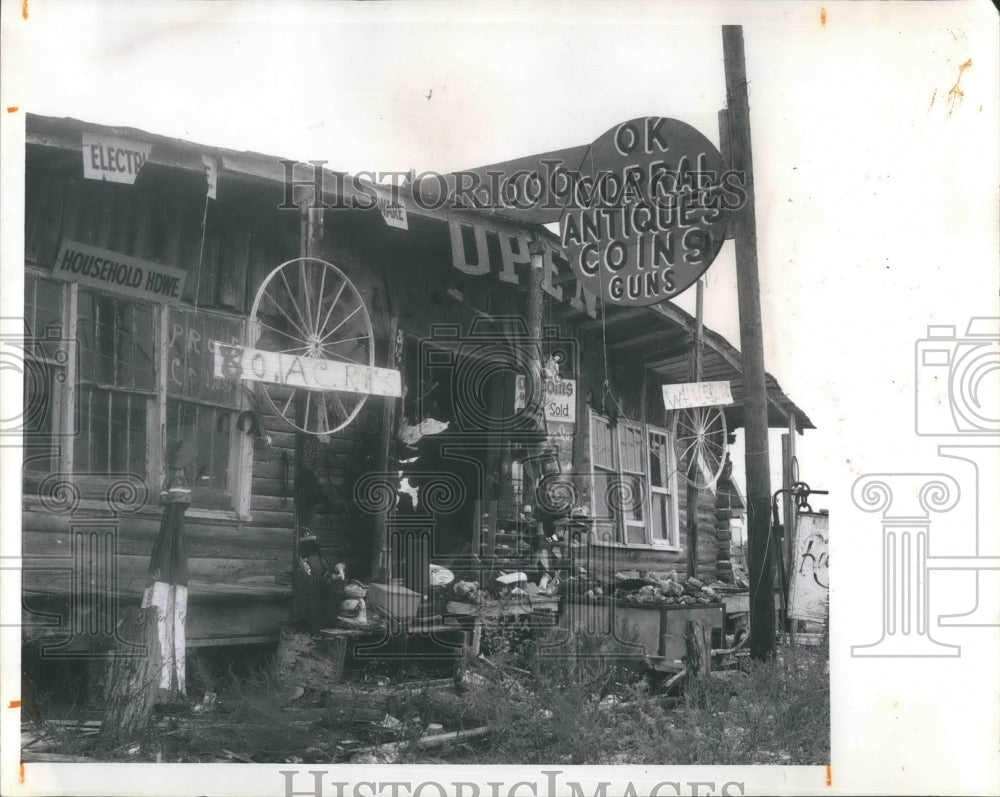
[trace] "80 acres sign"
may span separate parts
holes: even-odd
[[[605,133],[591,145],[578,171],[571,175],[572,184],[560,222],[562,249],[576,275],[589,289],[610,304],[637,306],[654,304],[683,292],[707,270],[724,243],[729,211],[742,207],[747,198],[742,174],[727,170],[719,152],[705,136],[684,122],[660,117],[646,117],[623,122]]]

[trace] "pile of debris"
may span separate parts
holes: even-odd
[[[614,596],[619,602],[641,604],[664,604],[671,605],[710,604],[720,602],[722,598],[719,591],[727,586],[720,581],[709,585],[694,576],[681,581],[675,569],[668,572],[622,571],[615,573],[615,587]]]

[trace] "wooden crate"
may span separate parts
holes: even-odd
[[[600,602],[585,602],[566,600],[560,613],[559,626],[573,634],[584,634],[609,637],[619,646],[622,658],[642,658],[653,656],[669,662],[680,661],[684,655],[684,628],[686,620],[705,621],[721,634],[724,621],[724,607],[722,603],[677,605],[655,604],[634,604],[611,600]]]

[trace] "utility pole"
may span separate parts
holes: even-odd
[[[742,26],[723,26],[722,31],[727,100],[730,124],[731,167],[744,175],[747,198],[744,207],[735,212],[735,245],[740,326],[740,345],[743,367],[745,418],[745,457],[749,546],[750,609],[750,649],[753,660],[765,660],[773,657],[775,650],[775,623],[773,598],[774,564],[769,545],[771,496],[769,462],[767,405],[756,236],[754,186],[744,43]]]

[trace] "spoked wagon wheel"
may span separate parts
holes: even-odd
[[[251,310],[249,335],[251,347],[293,358],[309,358],[368,367],[374,366],[374,339],[370,318],[362,295],[339,268],[316,258],[299,258],[279,265],[264,280],[258,290]],[[296,388],[260,381],[259,386],[271,408],[297,430],[323,436],[344,428],[358,415],[367,398],[366,394],[327,390],[299,388],[304,394],[296,401]]]
[[[676,419],[676,436],[681,454],[678,464],[678,472],[685,481],[699,488],[711,487],[716,483],[724,467],[727,447],[727,427],[723,410],[718,407],[699,407],[679,410]],[[689,469],[688,465],[693,454],[694,467]]]

